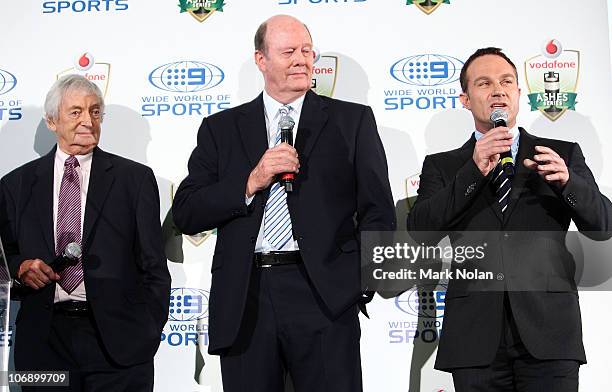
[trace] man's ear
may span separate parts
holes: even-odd
[[[47,117],[45,118],[47,126],[47,127],[54,132],[57,130],[57,127],[55,123],[54,119],[50,118],[51,117]]]
[[[467,93],[461,93],[459,97],[460,99],[461,104],[462,102],[463,107],[469,110],[471,110],[470,107],[470,101],[469,97]]]
[[[265,69],[265,55],[262,51],[256,50],[254,54],[254,59],[257,66],[262,73]]]

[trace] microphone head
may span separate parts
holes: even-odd
[[[82,251],[81,247],[78,243],[74,242],[70,242],[66,247],[64,251],[64,255],[69,259],[74,261],[81,257],[82,253]]]
[[[491,112],[490,117],[490,121],[494,124],[499,121],[503,121],[505,125],[506,123],[507,125],[508,117],[508,113],[502,109],[496,108]]]
[[[292,130],[295,125],[295,121],[288,115],[282,115],[279,121],[279,128],[282,130]]]

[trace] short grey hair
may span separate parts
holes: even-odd
[[[53,84],[46,96],[44,107],[44,115],[45,119],[57,120],[59,116],[59,111],[63,98],[68,91],[77,91],[95,95],[98,99],[100,104],[100,108],[103,113],[104,109],[104,99],[101,91],[96,84],[90,81],[82,75],[74,74],[70,74],[61,77]]]

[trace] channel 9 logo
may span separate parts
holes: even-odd
[[[419,86],[435,86],[447,84],[458,81],[463,64],[461,60],[450,56],[435,54],[421,54],[403,58],[397,61],[391,66],[390,71],[391,76],[398,81],[407,84]]]
[[[0,69],[0,95],[7,93],[13,89],[16,85],[17,84],[17,80],[15,76],[11,73],[7,71]]]
[[[149,82],[159,89],[172,92],[189,93],[210,89],[220,84],[224,79],[224,71],[219,67],[209,63],[197,61],[180,61],[162,65],[154,69],[149,75]]]
[[[446,291],[435,290],[437,286],[433,285],[426,285],[418,288],[414,288],[403,293],[395,298],[395,306],[401,311],[408,314],[426,318],[440,318],[444,316],[445,302],[445,297]]]
[[[209,293],[205,290],[194,288],[172,288],[170,298],[169,321],[192,321],[202,319],[208,317],[208,307]]]

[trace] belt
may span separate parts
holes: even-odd
[[[86,317],[90,315],[90,310],[89,303],[85,301],[64,301],[55,303],[53,307],[56,314],[64,315],[70,317]]]
[[[302,263],[302,259],[299,251],[293,251],[289,252],[282,252],[260,253],[254,253],[254,262],[256,267],[264,268],[269,267],[275,266],[295,264]]]

